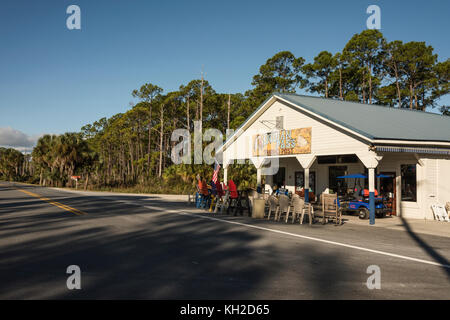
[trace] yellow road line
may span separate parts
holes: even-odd
[[[77,215],[84,215],[87,214],[79,210],[63,204],[52,200],[48,198],[41,197],[40,195],[21,189],[17,189],[17,190],[34,197],[38,198],[64,210],[68,211]]]

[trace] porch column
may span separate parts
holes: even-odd
[[[262,167],[265,161],[265,158],[259,157],[257,158],[251,158],[252,163],[253,163],[257,170],[257,187],[259,187],[261,188]]]
[[[373,225],[375,224],[375,168],[370,168],[368,169],[369,177],[369,200],[370,220],[370,224]]]
[[[227,185],[228,185],[228,169],[229,165],[231,162],[230,160],[224,157],[223,160],[224,177],[224,184]]]
[[[383,157],[379,155],[372,151],[368,151],[367,153],[357,153],[358,157],[364,165],[368,168],[369,177],[369,211],[370,225],[375,225],[375,193],[374,195],[375,189],[375,170],[379,162]]]
[[[309,176],[310,170],[309,168],[305,168],[304,171],[304,181],[305,195],[304,193],[305,202],[309,203],[309,187],[310,189],[309,180]]]
[[[257,187],[261,187],[261,168],[257,168]]]
[[[304,192],[305,202],[309,202],[309,187],[310,189],[309,181],[309,177],[310,169],[314,162],[317,156],[313,155],[300,155],[295,157],[297,158],[297,159],[304,170],[304,186],[305,194]]]
[[[225,168],[224,166],[224,184],[226,184],[227,186],[228,182],[228,168]]]

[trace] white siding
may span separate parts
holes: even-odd
[[[354,154],[357,152],[367,152],[368,148],[366,144],[359,141],[312,118],[277,101],[276,101],[235,141],[229,147],[225,152],[228,159],[247,159],[252,156],[251,149],[252,138],[254,134],[268,132],[272,131],[267,126],[274,127],[276,116],[284,116],[284,129],[291,129],[312,127],[311,140],[311,153],[318,155]]]

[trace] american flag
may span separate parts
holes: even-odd
[[[215,160],[215,164],[214,171],[212,179],[213,182],[216,183],[218,179],[218,176],[220,168],[221,167],[219,163],[218,163],[216,159]]]

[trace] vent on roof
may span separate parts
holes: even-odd
[[[283,130],[284,126],[283,124],[284,122],[284,117],[282,116],[277,116],[276,119],[276,129],[281,130]]]

